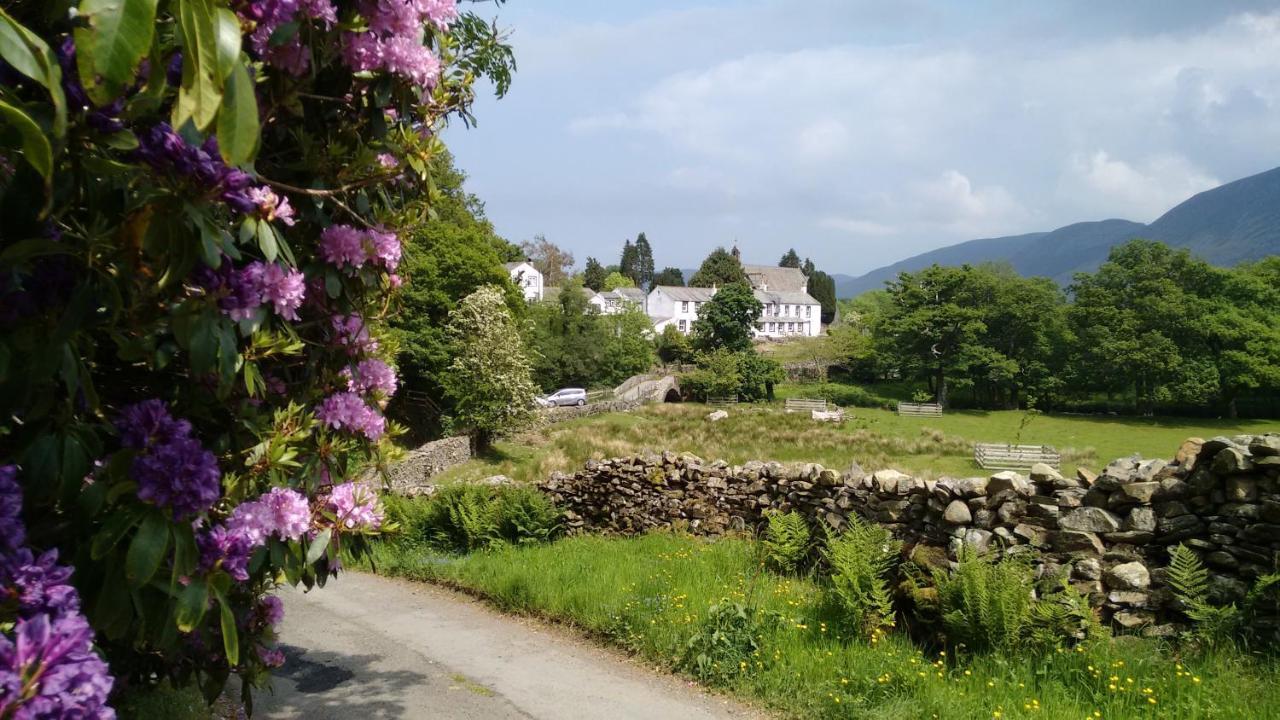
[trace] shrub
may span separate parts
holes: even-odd
[[[889,578],[901,551],[901,543],[895,540],[887,529],[861,520],[851,514],[848,527],[838,535],[828,532],[825,556],[831,573],[828,599],[836,607],[850,629],[867,637],[873,637],[885,628],[893,626],[893,609]]]
[[[777,619],[752,607],[724,599],[719,603],[711,606],[696,632],[690,637],[676,664],[677,669],[695,676],[699,681],[710,684],[725,685],[748,667],[752,667],[755,660],[754,654],[760,649],[762,636]]]
[[[524,544],[549,541],[560,531],[559,512],[551,501],[534,488],[516,485],[498,487],[459,483],[444,487],[433,497],[395,501],[390,506],[393,517],[399,518],[406,538],[423,542],[443,551],[463,553],[489,548],[503,543]]]
[[[560,512],[546,495],[534,488],[520,485],[502,487],[498,492],[496,501],[497,533],[505,541],[520,545],[551,541],[561,532]]]
[[[767,514],[767,525],[763,541],[767,563],[778,572],[789,573],[797,571],[808,553],[810,546],[811,536],[808,524],[804,517],[797,512],[780,513],[775,511]]]
[[[1061,591],[1032,602],[1027,622],[1026,643],[1032,647],[1052,649],[1103,636],[1105,631],[1089,603],[1088,597],[1071,586],[1065,575],[1061,579]]]
[[[1017,644],[1029,622],[1033,600],[1033,572],[1028,563],[1010,557],[995,563],[965,547],[961,552],[955,569],[950,572],[935,569],[934,578],[938,591],[942,622],[949,642],[976,650],[1010,648]]]

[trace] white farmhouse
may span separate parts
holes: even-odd
[[[744,265],[744,269],[752,285],[755,297],[762,305],[761,314],[756,323],[755,337],[779,338],[797,336],[818,336],[821,331],[820,319],[821,313],[820,303],[805,292],[807,281],[799,269]],[[660,333],[670,324],[681,332],[688,334],[698,317],[698,310],[715,295],[717,288],[657,286],[648,294],[647,311],[654,324],[655,331]]]
[[[587,301],[596,307],[601,314],[608,315],[619,314],[630,308],[637,308],[645,311],[647,297],[644,292],[638,288],[629,287],[593,293],[589,290],[590,295]]]
[[[542,301],[544,293],[543,275],[528,261],[512,262],[504,264],[513,282],[520,288],[526,300],[530,302]]]

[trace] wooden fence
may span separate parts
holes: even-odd
[[[936,403],[915,403],[899,402],[897,405],[897,411],[898,415],[909,416],[940,416],[944,413],[941,405]]]
[[[708,405],[719,406],[735,405],[739,402],[736,396],[718,396],[714,397],[710,397],[706,400]]]
[[[983,469],[1002,470],[1025,470],[1038,463],[1043,463],[1059,470],[1061,463],[1061,455],[1054,447],[1049,446],[978,443],[975,447],[975,460]]]
[[[785,408],[785,412],[790,413],[796,412],[827,411],[828,407],[827,401],[823,399],[799,398],[787,398],[784,404]]]

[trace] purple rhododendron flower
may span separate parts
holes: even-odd
[[[344,34],[343,55],[348,66],[355,71],[381,70],[402,76],[424,90],[430,89],[438,82],[441,68],[439,60],[429,47],[423,44],[423,29],[428,23],[443,31],[458,17],[455,0],[362,0],[356,6],[368,22],[368,32],[348,32]]]
[[[384,519],[384,514],[376,494],[367,487],[353,482],[348,482],[335,487],[326,503],[326,508],[334,513],[338,527],[345,529],[361,529],[372,530],[380,528]]]
[[[234,9],[244,23],[253,28],[249,36],[251,50],[259,58],[294,75],[301,75],[307,72],[311,63],[310,49],[302,43],[300,33],[296,30],[284,39],[273,38],[281,27],[291,22],[310,19],[320,21],[326,28],[337,22],[336,9],[330,0],[240,0],[232,3]]]
[[[297,310],[302,304],[305,297],[306,285],[303,273],[274,263],[268,264],[255,262],[250,266],[257,266],[256,278],[262,299],[272,304],[277,315],[288,320],[299,320]]]
[[[377,160],[380,166],[387,170],[396,169],[399,165],[399,160],[393,155],[389,153],[381,153],[377,156]]]
[[[216,138],[211,137],[198,147],[188,143],[166,123],[159,123],[138,136],[139,146],[132,155],[172,181],[181,182],[199,194],[220,200],[239,214],[254,214],[259,207],[249,192],[256,187],[253,178],[241,170],[227,166],[219,154]]]
[[[197,536],[197,544],[200,554],[200,571],[208,572],[220,566],[224,570],[234,579],[242,583],[249,579],[248,564],[253,551],[257,546],[247,534],[233,530],[226,526],[215,526]]]
[[[385,418],[370,406],[357,394],[350,392],[332,394],[315,411],[316,418],[328,427],[363,434],[367,439],[377,441],[385,431]]]
[[[342,316],[332,316],[331,322],[337,344],[347,349],[348,354],[353,356],[375,352],[378,348],[378,342],[370,337],[367,326],[363,318],[357,314]]]
[[[268,648],[264,646],[258,646],[257,649],[258,656],[265,666],[272,668],[276,668],[282,666],[286,660],[283,651],[277,648]]]
[[[158,506],[170,508],[178,519],[195,515],[211,507],[219,498],[221,476],[215,456],[203,448],[197,440],[191,437],[192,427],[187,421],[173,418],[161,400],[153,399],[125,407],[117,421],[123,445],[139,451],[132,464],[130,474],[137,483],[139,498]]]
[[[297,539],[309,529],[311,524],[311,514],[309,504],[305,496],[295,490],[275,487],[259,499],[268,512],[268,517],[273,533],[282,539]]]
[[[381,360],[373,358],[360,361],[353,369],[349,367],[344,369],[342,373],[348,382],[348,391],[366,393],[379,392],[388,398],[395,393],[398,383],[394,369]]]
[[[339,268],[348,267],[360,268],[368,259],[364,244],[364,233],[348,225],[332,225],[321,232],[320,249],[321,258]]]
[[[249,198],[258,205],[259,217],[268,221],[279,220],[288,226],[293,226],[295,222],[294,211],[286,196],[277,195],[270,188],[263,186],[250,189],[248,193]]]
[[[283,620],[284,614],[284,610],[282,602],[279,597],[272,595],[267,595],[261,598],[259,605],[259,611],[264,621],[271,626],[277,626]]]
[[[371,260],[382,266],[389,271],[393,271],[397,268],[401,258],[402,251],[400,241],[395,233],[378,230],[372,230],[368,232],[367,237],[372,249]]]

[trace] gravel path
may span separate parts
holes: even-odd
[[[616,653],[586,644],[559,628],[502,615],[463,595],[435,587],[359,573],[345,573],[315,592],[283,591],[286,614],[280,638],[288,659],[274,679],[274,692],[259,692],[254,717],[359,720],[391,718],[486,719],[507,718],[641,720],[719,720],[763,717],[756,711],[706,693],[674,677],[658,674]]]

